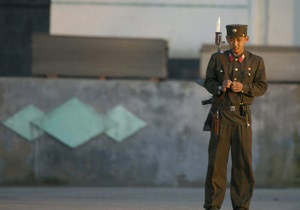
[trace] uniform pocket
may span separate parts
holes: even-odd
[[[253,81],[254,76],[253,72],[245,70],[245,72],[244,70],[242,76],[243,78],[242,79],[243,83],[252,83]]]

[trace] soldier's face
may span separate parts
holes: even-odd
[[[229,44],[230,49],[231,49],[234,54],[239,55],[244,52],[245,46],[249,40],[249,37],[247,36],[245,37],[227,37],[227,41]]]

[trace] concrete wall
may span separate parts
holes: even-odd
[[[234,23],[245,24],[249,25],[250,44],[255,45],[288,46],[299,45],[297,39],[299,32],[300,23],[297,18],[299,16],[296,11],[300,10],[298,0],[287,0],[283,1],[273,0],[229,0],[225,1],[221,0],[167,0],[141,0],[137,1],[129,0],[94,0],[90,1],[78,0],[51,0],[51,17],[50,33],[62,35],[96,36],[157,38],[167,40],[169,44],[169,54],[171,58],[197,58],[200,47],[205,44],[214,42],[214,36],[217,18],[221,16],[221,31],[226,35],[225,25]]]
[[[295,33],[294,37],[294,41],[295,45],[296,45],[300,46],[300,38],[299,40],[300,34],[300,15],[298,11],[300,7],[300,1],[294,0],[294,22],[293,20],[294,27],[293,25]]]
[[[193,82],[185,81],[168,81],[157,83],[144,80],[109,80],[105,81],[77,79],[49,79],[27,78],[20,79],[12,78],[2,79],[0,81],[1,104],[0,111],[0,121],[5,120],[29,104],[36,106],[45,113],[49,112],[71,98],[75,97],[88,104],[98,111],[104,113],[113,107],[120,104],[145,121],[147,126],[122,142],[117,142],[104,135],[100,135],[80,146],[72,149],[61,143],[50,135],[45,134],[31,142],[24,139],[3,125],[0,126],[0,184],[57,184],[97,186],[203,186],[207,163],[207,152],[209,133],[202,131],[202,126],[208,111],[210,107],[201,105],[201,100],[207,99],[209,95],[204,89]],[[253,116],[253,161],[256,177],[256,187],[300,187],[300,137],[299,122],[300,112],[299,102],[300,85],[282,85],[270,84],[269,89],[265,96],[256,99],[252,109]]]

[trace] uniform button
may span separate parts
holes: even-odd
[[[234,78],[234,81],[238,80],[236,79],[238,78]]]
[[[251,73],[248,73],[248,76],[251,76]]]
[[[238,71],[238,68],[235,68],[235,71]]]
[[[235,62],[236,61],[239,59],[235,58]]]

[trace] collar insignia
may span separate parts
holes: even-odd
[[[245,55],[243,54],[239,57],[237,57],[237,58],[240,64],[241,62],[242,64],[243,59],[244,61]],[[232,54],[233,53],[229,53],[229,59],[231,63],[235,58]]]

